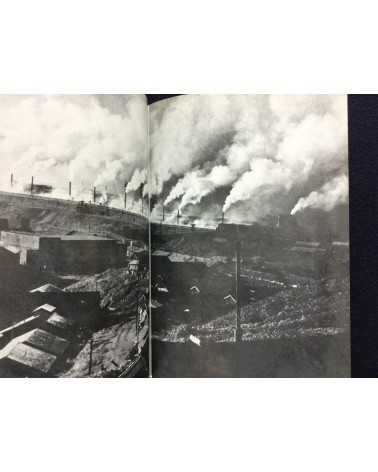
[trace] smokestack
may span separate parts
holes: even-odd
[[[93,190],[93,203],[96,203],[96,188],[94,185]]]
[[[165,219],[165,207],[163,202],[162,209],[162,221],[166,220]]]
[[[237,303],[236,310],[236,323],[235,338],[235,342],[238,343],[242,340],[241,325],[241,314],[240,291],[240,253],[241,243],[239,239],[239,235],[238,226],[237,227],[237,231],[236,254],[236,258],[235,279],[235,283],[236,305]]]
[[[144,184],[143,182],[140,186],[140,190],[141,206],[141,212],[143,216],[143,207],[144,201],[143,194],[144,188]]]
[[[177,225],[179,225],[179,221],[181,216],[180,217],[180,212],[178,209],[177,214]]]
[[[127,186],[127,182],[125,182],[124,187],[124,208],[126,211],[127,201],[127,195],[126,190]]]
[[[10,181],[11,187],[13,187],[13,183],[14,181],[13,177],[13,173],[11,173],[11,180]]]
[[[34,178],[32,175],[31,180],[31,185],[30,190],[31,194],[33,194],[34,186]]]
[[[224,224],[224,213],[222,210],[222,214],[221,223]]]
[[[71,197],[72,193],[72,184],[70,180],[69,182],[69,197]]]

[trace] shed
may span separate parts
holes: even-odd
[[[63,338],[54,335],[46,331],[39,329],[34,329],[17,337],[10,341],[0,352],[0,367],[10,370],[17,376],[30,376],[35,377],[48,376],[56,360],[63,355],[69,345],[69,341]]]
[[[52,284],[48,283],[44,285],[43,285],[32,290],[30,290],[30,293],[38,293],[36,292],[45,293],[52,293],[63,292],[63,290]]]

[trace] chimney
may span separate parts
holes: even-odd
[[[222,214],[221,223],[224,224],[224,213],[222,210]]]
[[[180,212],[178,209],[177,214],[177,225],[179,225],[180,216]]]
[[[166,220],[165,219],[165,207],[163,202],[162,209],[162,221]]]
[[[140,187],[140,191],[141,205],[141,212],[143,216],[143,212],[144,198],[143,194],[144,190],[144,183],[142,183]]]
[[[96,203],[96,188],[94,185],[93,190],[93,203]]]
[[[236,252],[235,257],[236,261],[235,274],[235,291],[236,305],[237,303],[236,310],[236,321],[235,338],[235,342],[240,343],[242,339],[241,322],[241,311],[240,288],[240,251],[241,243],[239,237],[238,225],[237,227],[237,231]]]
[[[70,180],[69,182],[69,197],[71,197],[72,193],[72,184]]]
[[[127,186],[127,182],[125,182],[124,187],[124,208],[126,211],[127,203],[127,195],[126,190]]]
[[[11,180],[10,181],[11,187],[13,187],[13,183],[14,181],[13,177],[13,173],[11,173]]]
[[[33,194],[34,186],[34,178],[32,175],[31,180],[31,185],[30,189],[32,195]]]

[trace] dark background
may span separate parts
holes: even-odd
[[[348,95],[349,134],[349,168],[350,198],[350,235],[351,253],[350,257],[351,273],[351,341],[352,377],[378,377],[378,190],[378,95]],[[149,104],[162,99],[173,97],[178,95],[159,95],[154,94],[146,96]]]

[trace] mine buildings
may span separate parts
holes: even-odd
[[[108,268],[120,265],[125,256],[125,250],[124,245],[113,239],[88,234],[56,235],[11,231],[1,231],[1,242],[2,248],[13,254],[18,252],[20,265],[27,265],[40,270],[68,273],[91,273],[104,271]]]

